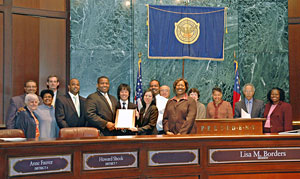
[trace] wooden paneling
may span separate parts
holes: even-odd
[[[2,67],[4,67],[3,58],[3,28],[4,30],[3,21],[3,13],[0,13],[0,102],[1,100],[0,105],[0,114],[3,114],[3,102],[1,101],[4,101],[3,96],[4,98],[3,94],[4,88],[4,84],[2,79],[3,79],[4,68]],[[0,120],[0,124],[3,124],[3,122],[4,121]]]
[[[40,82],[39,87],[40,91],[46,88],[46,82],[47,78],[50,74],[54,74],[58,76],[60,81],[60,88],[59,86],[60,91],[65,92],[66,67],[66,20],[62,19],[44,18],[40,18],[40,28],[39,32],[40,36],[40,43],[39,41],[40,46],[39,69],[43,69],[39,73],[39,80]]]
[[[13,92],[12,95],[14,96],[22,94],[24,90],[24,83],[28,80],[33,80],[38,82],[39,78],[39,49],[40,49],[39,45],[40,41],[39,37],[40,31],[40,23],[38,17],[34,17],[19,15],[13,15],[13,32],[12,43],[13,49],[12,54],[13,52],[12,67],[12,78],[13,84],[12,88]]]
[[[3,0],[0,0],[0,4],[3,4]]]
[[[294,120],[300,120],[300,110],[296,110],[299,106],[300,98],[299,92],[300,86],[299,76],[300,76],[300,48],[300,24],[296,24],[294,25],[289,25],[289,60],[290,88],[290,102],[293,108],[293,116]]]
[[[300,146],[300,135],[275,135],[231,136],[202,136],[192,135],[170,136],[136,136],[118,137],[116,136],[87,139],[63,140],[63,139],[54,140],[32,141],[35,139],[21,142],[0,142],[0,178],[9,178],[8,173],[9,158],[26,157],[34,157],[72,155],[71,168],[72,172],[39,174],[14,178],[28,178],[32,179],[45,178],[49,179],[84,178],[115,178],[133,178],[180,179],[201,179],[214,178],[219,179],[228,178],[257,179],[274,178],[287,179],[300,177],[300,158],[299,154]],[[285,157],[274,158],[265,156],[264,152],[259,153],[263,158],[256,157],[255,161],[240,158],[239,162],[218,163],[216,159],[214,164],[211,159],[213,154],[209,152],[212,149],[228,149],[242,151],[250,148],[257,150],[270,150],[275,154],[275,150],[290,149],[295,151],[291,153],[287,152]],[[97,159],[90,163],[90,166],[96,166],[90,170],[84,168],[86,162],[83,155],[87,154],[104,155],[108,153],[123,153],[125,152],[137,152],[136,163],[137,161],[137,167],[124,166],[124,168],[98,168],[95,164],[97,164]],[[175,150],[179,151],[193,149],[199,151],[197,164],[181,163],[175,163],[164,166],[149,166],[149,151],[156,151]],[[128,158],[123,158],[117,161],[128,162]],[[237,158],[235,153],[232,158]],[[107,159],[112,158],[107,155]],[[102,166],[106,166],[106,161]],[[27,168],[26,164],[22,167]],[[112,160],[105,160],[109,162]]]
[[[66,0],[13,0],[13,6],[18,7],[31,8],[47,10],[58,11],[65,11],[66,9]]]
[[[288,16],[291,17],[300,17],[300,1],[298,0],[288,0]]]
[[[265,174],[242,174],[228,175],[224,175],[210,176],[207,178],[212,179],[283,179],[296,178],[300,178],[300,173],[267,173]]]

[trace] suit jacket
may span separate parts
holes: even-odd
[[[129,102],[128,103],[127,109],[137,109],[137,105],[133,103]],[[122,109],[122,105],[121,105],[120,101],[118,101],[116,107],[116,109]]]
[[[102,135],[109,136],[115,135],[116,130],[110,131],[106,128],[106,126],[107,122],[111,122],[114,123],[115,121],[115,115],[117,102],[116,98],[110,95],[108,95],[112,104],[112,110],[109,105],[109,104],[104,96],[98,91],[94,93],[89,95],[86,100],[85,113],[86,111],[86,118],[88,122],[88,126],[97,128],[100,130]]]
[[[57,123],[59,127],[59,128],[72,127],[82,127],[86,126],[85,111],[85,103],[86,99],[80,96],[79,95],[80,109],[80,116],[79,118],[74,104],[68,92],[66,95],[60,96],[57,99],[56,97],[55,108],[55,115]]]
[[[253,101],[251,114],[251,118],[262,118],[264,115],[264,102],[262,100],[254,99],[253,97]],[[240,101],[236,103],[235,104],[235,111],[234,118],[240,118],[241,116],[241,109],[242,109],[247,112],[248,112],[247,109],[245,102],[245,99],[244,99]]]
[[[275,133],[292,130],[292,108],[290,104],[285,102],[280,101],[276,107],[271,114],[270,119],[271,133]],[[271,103],[267,103],[265,107],[264,113],[264,117],[267,118],[268,114],[272,104]]]
[[[145,107],[141,108],[140,113],[140,119],[136,121],[138,128],[138,134],[141,135],[156,135],[157,133],[156,125],[158,117],[158,110],[156,106],[154,105],[150,105],[147,111],[145,111]]]
[[[163,126],[165,133],[169,131],[174,133],[175,134],[193,134],[197,133],[197,128],[195,119],[196,119],[197,110],[197,106],[195,101],[193,98],[186,96],[186,97],[177,102],[175,98],[168,100],[163,117]]]
[[[17,116],[15,118],[16,123],[15,126],[16,129],[19,129],[23,130],[24,134],[25,134],[26,138],[35,138],[36,136],[36,124],[35,120],[31,114],[27,107],[25,107],[25,111],[23,111],[19,112]]]
[[[24,95],[16,96],[12,97],[10,100],[10,102],[6,116],[6,128],[9,129],[14,129],[15,127],[15,117],[17,113],[18,109],[25,106],[25,98],[26,94],[22,94]],[[43,98],[39,97],[40,104],[43,104],[42,99]]]

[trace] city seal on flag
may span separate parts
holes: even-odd
[[[197,41],[200,34],[200,23],[198,23],[194,20],[190,18],[186,17],[178,21],[177,24],[175,21],[175,33],[176,39],[180,42],[184,44],[192,44]]]

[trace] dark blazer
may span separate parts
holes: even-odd
[[[18,109],[25,106],[25,98],[26,94],[22,94],[24,95],[16,96],[15,96],[10,99],[10,103],[8,109],[5,120],[7,130],[8,129],[14,129],[15,127],[15,117],[17,113]],[[43,98],[39,97],[40,104],[43,104],[42,99]]]
[[[264,112],[264,102],[262,100],[254,99],[253,100],[251,115],[251,118],[263,118]],[[241,109],[242,109],[247,112],[248,112],[247,109],[245,102],[245,99],[242,99],[242,100],[236,103],[235,104],[235,111],[234,118],[240,118],[241,116]]]
[[[85,103],[86,99],[80,96],[79,95],[80,109],[80,116],[79,118],[76,109],[69,93],[65,94],[67,95],[59,96],[60,97],[56,98],[55,107],[55,115],[57,123],[59,127],[59,128],[72,127],[82,127],[86,126],[85,111]]]
[[[101,131],[102,135],[109,136],[115,135],[116,130],[110,131],[106,128],[106,126],[107,122],[111,122],[114,123],[115,121],[115,115],[117,102],[116,98],[110,95],[109,96],[110,100],[112,104],[112,110],[109,105],[109,104],[104,96],[98,91],[96,92],[91,94],[87,97],[86,102],[85,110],[86,114],[86,118],[88,122],[88,126],[97,128]]]
[[[155,105],[151,105],[146,112],[145,111],[145,107],[141,108],[140,113],[140,117],[137,121],[136,123],[138,128],[138,134],[141,135],[155,135],[158,133],[156,127],[157,120],[158,116],[158,110],[156,106]],[[144,112],[145,114],[144,116]]]
[[[292,130],[292,108],[290,104],[285,102],[280,101],[272,113],[270,117],[271,133],[275,133]],[[271,103],[267,103],[265,107],[264,116],[266,119],[272,104]]]
[[[137,105],[133,103],[129,102],[128,101],[128,105],[127,109],[137,109]],[[117,103],[116,109],[122,109],[122,108],[123,104],[122,106],[119,100]]]
[[[15,118],[16,123],[15,126],[16,129],[19,129],[23,130],[24,134],[25,134],[26,138],[35,138],[36,136],[36,124],[35,120],[31,114],[27,107],[25,107],[25,111],[23,111],[19,112],[17,116]]]

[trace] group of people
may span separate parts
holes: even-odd
[[[56,138],[60,128],[71,127],[83,127],[85,126],[98,128],[102,136],[131,135],[146,135],[165,134],[170,135],[193,134],[197,133],[196,123],[195,119],[213,118],[217,119],[224,118],[240,118],[242,109],[253,118],[266,118],[264,125],[264,132],[271,133],[292,130],[292,109],[290,104],[284,102],[285,97],[283,89],[278,88],[274,88],[270,90],[267,96],[269,102],[265,106],[263,101],[253,98],[255,91],[255,87],[249,83],[243,86],[243,90],[244,98],[239,102],[235,104],[235,112],[234,114],[230,103],[222,99],[223,94],[221,89],[217,87],[212,89],[212,102],[208,103],[207,107],[199,101],[200,93],[198,89],[194,88],[189,89],[189,85],[186,79],[180,78],[173,83],[173,89],[175,96],[170,99],[170,89],[167,85],[160,86],[160,82],[157,80],[150,81],[148,89],[143,92],[142,99],[142,106],[139,110],[137,106],[129,101],[131,92],[130,86],[126,84],[120,84],[117,91],[117,99],[113,96],[109,94],[110,82],[108,77],[102,76],[97,79],[97,90],[86,98],[79,95],[80,87],[79,80],[74,78],[69,81],[67,94],[63,95],[58,91],[59,83],[58,76],[52,75],[47,78],[47,89],[41,91],[40,97],[36,95],[37,87],[36,82],[30,80],[26,82],[24,86],[25,94],[20,96],[16,96],[11,99],[6,118],[6,124],[7,128],[15,128],[23,130],[27,138]],[[118,129],[115,125],[116,111],[119,109],[131,109],[135,110],[135,126],[127,129]]]

